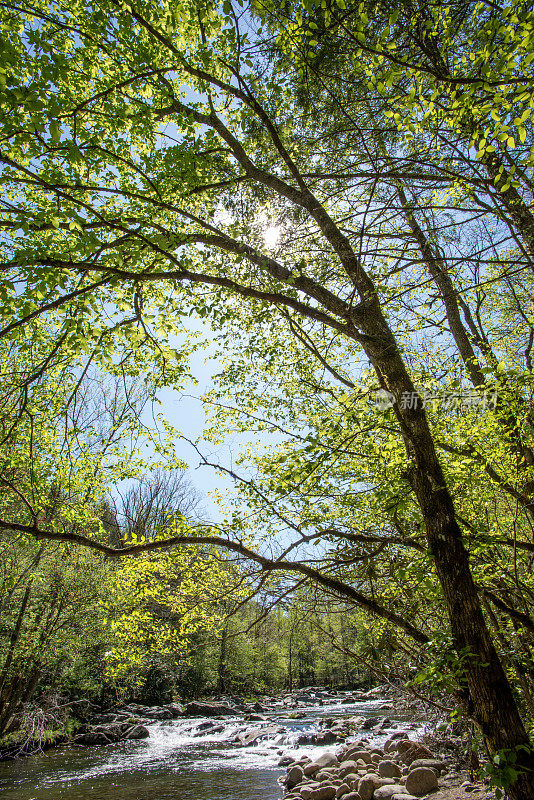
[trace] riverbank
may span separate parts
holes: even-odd
[[[312,760],[307,754],[286,760],[286,776],[281,782],[284,800],[424,800],[465,800],[470,797],[480,800],[493,800],[495,793],[489,786],[479,781],[472,781],[467,773],[457,768],[450,758],[432,751],[420,741],[409,739],[407,733],[399,731],[385,741],[381,748],[371,744],[368,739],[360,738],[334,751],[329,751]]]

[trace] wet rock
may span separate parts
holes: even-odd
[[[194,729],[193,734],[195,736],[201,736],[206,734],[210,734],[221,733],[225,730],[225,724],[209,723],[205,723],[198,726]]]
[[[223,703],[208,703],[195,701],[186,704],[185,711],[186,716],[199,716],[208,717],[228,715],[233,715],[237,714],[235,709]]]
[[[149,738],[150,736],[149,730],[143,725],[133,725],[126,733],[124,738],[128,740],[139,740]]]
[[[392,722],[391,719],[390,719],[386,717],[379,723],[373,727],[373,732],[378,733],[391,726]]]
[[[214,727],[218,724],[212,721],[206,721],[200,723],[196,726],[195,731],[203,732],[204,731]]]
[[[293,763],[294,763],[294,759],[290,756],[286,755],[282,755],[278,762],[278,766],[285,767],[283,766],[288,766]]]
[[[430,792],[435,791],[438,787],[438,782],[437,777],[434,771],[427,767],[419,767],[410,771],[406,779],[406,788],[407,792],[417,796],[423,796]]]
[[[292,788],[299,784],[304,778],[304,772],[301,766],[295,765],[290,768],[287,775],[286,779],[287,787]]]
[[[185,712],[184,706],[178,703],[169,703],[166,707],[170,713],[173,719],[176,719],[180,717],[184,716]]]
[[[100,746],[109,744],[119,740],[115,738],[111,738],[105,733],[101,731],[94,731],[78,735],[73,738],[74,743],[86,746]]]
[[[138,725],[134,726],[122,723],[122,724],[99,725],[87,730],[81,732],[72,738],[74,743],[87,746],[101,746],[128,739],[140,739],[149,737],[149,732],[144,726]]]
[[[268,726],[263,728],[257,728],[240,733],[237,737],[237,741],[243,746],[249,746],[255,744],[263,739],[273,737],[284,732],[284,729],[277,726]]]
[[[338,741],[338,735],[332,731],[328,730],[323,733],[319,733],[314,736],[314,743],[320,745],[324,745],[331,744]]]

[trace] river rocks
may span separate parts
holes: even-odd
[[[391,726],[392,722],[390,718],[386,717],[385,718],[381,720],[377,725],[371,726],[372,730],[376,733],[378,733],[382,731]]]
[[[338,741],[338,734],[330,730],[324,731],[326,732],[316,734],[314,737],[314,743],[320,745],[320,744],[324,745],[331,744]]]
[[[336,796],[336,786],[323,786],[316,789],[309,790],[306,798],[301,794],[304,800],[333,800]]]
[[[206,730],[210,729],[217,725],[217,723],[210,721],[206,721],[198,724],[195,729],[195,732],[202,732]]]
[[[147,728],[141,725],[131,725],[127,724],[121,724],[99,725],[89,729],[83,730],[72,739],[75,744],[89,746],[99,746],[111,744],[123,740],[148,738],[150,734]]]
[[[357,761],[360,759],[368,764],[372,763],[371,753],[364,749],[359,745],[355,745],[357,746],[349,747],[346,751],[345,757],[352,760]]]
[[[211,717],[229,715],[235,716],[237,710],[224,703],[211,703],[194,701],[186,704],[185,709],[185,716],[196,717],[194,716]]]
[[[359,781],[357,789],[363,800],[371,800],[375,790],[381,787],[382,782],[378,775],[372,773],[368,773],[362,777]]]
[[[436,774],[433,770],[427,767],[419,767],[410,771],[406,780],[406,791],[416,796],[422,796],[439,788]]]
[[[405,739],[399,741],[396,745],[396,749],[402,762],[410,766],[413,761],[420,759],[432,758],[432,753],[424,746],[409,739]]]
[[[237,742],[242,746],[251,746],[266,738],[270,738],[283,733],[285,729],[279,726],[270,725],[262,728],[253,728],[237,735]]]
[[[134,715],[143,717],[150,720],[159,721],[181,718],[184,714],[184,707],[177,703],[171,703],[160,706],[146,706],[132,703],[127,705],[115,712],[116,714],[130,716]]]
[[[393,734],[387,739],[385,743],[383,748],[385,753],[396,750],[396,745],[400,739],[401,740],[408,739],[408,735],[406,731],[401,731]]]
[[[315,760],[315,764],[319,765],[319,767],[324,767],[335,766],[339,764],[339,761],[336,755],[330,752],[326,752]]]
[[[406,738],[392,739],[385,759],[384,749],[371,746],[363,740],[341,748],[335,752],[326,752],[310,763],[305,757],[289,763],[285,783],[289,791],[284,800],[411,800],[424,797],[438,788],[438,775],[445,763],[434,758],[426,747]],[[411,760],[414,754],[425,756],[422,760]],[[406,767],[406,760],[417,765],[412,768]]]
[[[349,773],[353,772],[357,772],[358,768],[357,762],[353,760],[347,760],[343,759],[339,767],[339,771],[342,777],[344,777]]]
[[[288,788],[293,788],[303,780],[304,776],[304,772],[301,766],[296,765],[291,767],[287,775],[286,781]]]
[[[278,764],[278,766],[282,767],[284,766],[288,766],[294,763],[294,759],[290,756],[286,755],[284,755],[279,759]]]
[[[379,776],[389,778],[394,778],[401,777],[402,773],[402,769],[393,761],[389,760],[385,760],[378,763],[378,772]]]
[[[198,725],[192,732],[192,736],[202,736],[208,734],[214,734],[223,732],[225,729],[225,725],[223,724],[212,722],[206,722]]]
[[[445,762],[441,760],[429,758],[424,758],[422,759],[417,759],[412,762],[410,766],[410,770],[413,770],[419,767],[426,767],[431,769],[437,773],[438,777],[447,767]]]
[[[389,800],[396,794],[402,793],[404,791],[405,787],[399,784],[392,784],[383,786],[376,789],[373,796],[373,800]]]
[[[139,740],[149,738],[150,734],[148,730],[145,726],[141,725],[135,725],[127,731],[124,738],[128,740]]]

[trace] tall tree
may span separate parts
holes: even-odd
[[[436,283],[454,325],[454,291],[425,239],[433,239],[411,206],[397,164],[418,165],[420,111],[410,120],[398,112],[415,143],[408,157],[396,145],[393,184],[404,227],[394,230],[385,216],[389,200],[377,211],[372,199],[382,191],[383,156],[370,182],[340,187],[329,160],[333,129],[312,111],[315,95],[303,99],[302,64],[291,65],[246,31],[252,18],[226,2],[221,9],[200,4],[102,4],[95,10],[81,2],[54,7],[13,7],[6,15],[6,61],[19,66],[3,91],[9,111],[0,159],[10,194],[2,223],[10,234],[3,267],[12,282],[5,289],[13,313],[1,333],[8,337],[20,326],[30,330],[37,316],[53,312],[62,317],[58,336],[105,362],[113,333],[118,346],[152,348],[162,381],[181,376],[170,348],[156,340],[180,329],[180,314],[210,315],[216,327],[230,323],[245,300],[256,310],[256,325],[271,324],[274,311],[304,340],[313,329],[341,339],[353,365],[371,365],[379,386],[391,396],[398,435],[405,451],[402,478],[416,501],[449,617],[454,646],[462,668],[465,705],[480,726],[492,751],[514,751],[520,772],[509,792],[516,800],[534,797],[532,747],[484,618],[449,480],[445,476],[430,422],[408,364],[420,331],[414,326],[410,343],[405,331],[415,315],[400,319],[389,310],[393,299],[386,272],[401,275],[400,292],[410,280],[408,239]],[[166,542],[222,544],[259,562],[266,569],[293,569],[353,598],[423,642],[428,638],[412,624],[342,581],[298,562],[269,558],[241,543],[236,522],[225,536],[184,532]],[[487,151],[486,168],[499,191],[499,202],[485,211],[512,227],[521,265],[530,259],[530,224],[515,187],[505,177],[506,161]],[[340,143],[352,160],[367,151],[371,162],[377,161],[357,126],[340,131]],[[97,542],[44,529],[38,517],[25,529],[37,536],[75,540],[113,553],[118,551]],[[471,168],[463,121],[451,146]],[[458,177],[446,167],[432,181],[444,180],[449,203]],[[366,93],[376,84],[369,111],[380,113],[381,85],[369,77]],[[266,230],[280,233],[283,247],[268,249],[263,238]],[[431,18],[422,25],[422,47],[432,50]],[[123,329],[109,322],[109,309],[125,310]],[[401,99],[412,63],[401,62]],[[162,546],[154,542],[118,550],[122,554]],[[476,375],[472,354],[462,345],[466,366]],[[362,39],[352,11],[348,18],[357,40]],[[367,242],[390,243],[385,255]],[[504,245],[494,241],[492,246],[499,262]],[[446,5],[437,7],[446,24],[450,15]],[[422,203],[421,220],[434,210]],[[328,368],[326,350],[315,355]],[[461,202],[454,206],[459,221],[464,213]],[[298,26],[302,21],[297,9],[291,11]]]

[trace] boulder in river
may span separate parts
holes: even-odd
[[[73,739],[74,743],[87,746],[100,746],[115,743],[119,741],[131,739],[144,739],[150,736],[148,729],[141,725],[117,724],[111,724],[109,725],[100,725],[77,734]]]
[[[338,734],[330,730],[328,730],[321,733],[315,734],[314,739],[314,743],[318,745],[326,745],[331,744],[339,740]]]
[[[290,788],[292,788],[299,784],[304,778],[304,772],[301,766],[295,765],[289,769],[286,780],[287,786]]]
[[[185,705],[185,716],[196,716],[211,717],[227,715],[236,716],[236,709],[224,703],[212,703],[193,701]]]
[[[271,725],[266,727],[248,730],[238,735],[238,741],[243,746],[250,746],[257,743],[263,739],[273,737],[284,732],[284,729],[278,726]]]
[[[326,752],[317,758],[314,763],[320,766],[320,768],[324,768],[332,766],[336,766],[339,762],[337,756],[330,752]]]
[[[148,730],[145,726],[141,725],[135,725],[125,732],[124,738],[128,740],[139,740],[149,738],[150,734]]]

